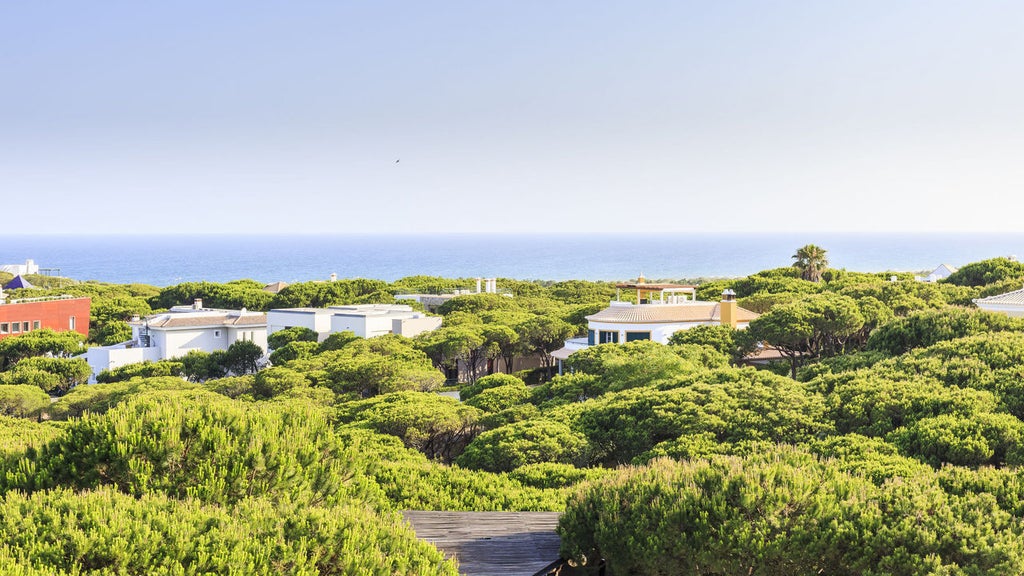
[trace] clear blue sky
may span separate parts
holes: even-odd
[[[0,231],[11,232],[461,232],[912,231],[1022,231],[1024,189],[1024,2],[730,2],[473,1],[267,2],[10,1],[0,5]]]

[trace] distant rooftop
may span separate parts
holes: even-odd
[[[1020,305],[1024,305],[1024,288],[999,295],[990,296],[985,298],[974,299],[975,304],[999,304]]]

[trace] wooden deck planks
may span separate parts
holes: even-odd
[[[532,576],[559,559],[560,538],[555,531],[560,513],[554,512],[461,512],[405,511],[403,515],[413,528],[419,538],[435,545],[448,556],[457,559],[461,573],[470,576]]]

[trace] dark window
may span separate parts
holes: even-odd
[[[588,330],[588,345],[592,345],[591,346],[595,345],[595,331],[593,330]]]
[[[20,333],[20,322],[13,322],[11,325],[11,333]]]
[[[35,330],[39,330],[40,328],[40,321],[33,321],[33,324],[32,329]]]
[[[8,334],[10,329],[9,324],[10,323],[0,323],[0,334]]]
[[[619,339],[619,335],[618,331],[599,331],[599,343],[603,344],[606,343],[618,343]]]
[[[30,324],[27,320],[22,323],[22,331],[25,332],[29,332],[30,330]]]
[[[651,340],[651,332],[626,332],[626,342],[629,342],[643,340]]]

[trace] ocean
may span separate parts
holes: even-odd
[[[528,280],[627,280],[642,274],[649,279],[687,279],[743,276],[765,269],[791,265],[794,250],[810,242],[826,248],[831,267],[866,272],[895,271],[930,271],[944,262],[956,266],[992,257],[1024,254],[1024,234],[792,234],[500,235],[347,235],[57,236],[0,236],[0,264],[22,263],[30,258],[43,268],[59,269],[60,275],[77,279],[122,283],[134,282],[165,286],[187,281],[223,282],[247,277],[263,282],[327,279],[334,272],[341,278],[370,278],[392,281],[411,274],[451,277],[505,277]]]

